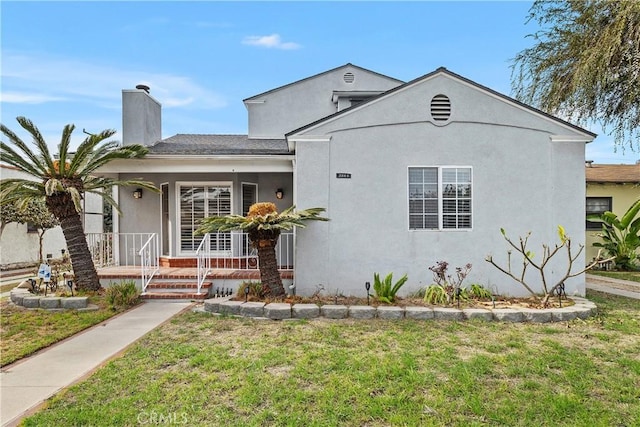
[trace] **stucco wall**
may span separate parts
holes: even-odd
[[[640,187],[630,184],[608,184],[588,183],[586,186],[586,197],[612,197],[612,210],[617,216],[622,216],[634,202],[640,198]],[[593,243],[601,240],[595,235],[599,232],[596,230],[586,230],[586,258],[587,262],[593,259],[597,254],[599,248],[593,247]]]
[[[336,106],[332,101],[333,91],[385,91],[397,86],[402,82],[352,66],[345,66],[298,82],[294,85],[277,90],[252,98],[246,102],[248,110],[248,121],[249,137],[254,138],[281,138],[288,132],[336,112]],[[343,77],[346,72],[354,73],[355,79],[352,83],[346,83]]]
[[[571,134],[569,129],[456,81],[443,78],[424,82],[378,102],[366,104],[359,114],[351,113],[307,132],[311,135],[330,135],[331,141],[299,141],[296,148],[297,205],[301,208],[326,206],[331,222],[314,224],[297,233],[296,286],[301,293],[311,293],[320,282],[327,292],[364,295],[364,282],[373,280],[373,273],[401,275],[407,272],[409,280],[402,293],[414,291],[433,282],[429,267],[442,260],[449,262],[451,275],[456,267],[471,263],[473,267],[466,284],[477,282],[504,294],[519,295],[525,293],[522,287],[483,260],[490,253],[501,263],[506,262],[508,248],[500,233],[501,226],[514,239],[531,231],[529,242],[531,251],[541,253],[541,243],[557,243],[557,225],[563,225],[577,246],[584,241],[584,142],[550,142],[551,134]],[[468,166],[473,168],[473,230],[409,231],[408,226],[407,175],[409,166]],[[435,126],[429,118],[429,101],[438,93],[449,95],[452,105],[451,121],[445,126]],[[584,294],[584,281],[581,277],[567,282],[567,293]],[[558,277],[562,269],[552,264],[551,276]],[[351,173],[351,179],[337,179],[335,173]]]
[[[0,267],[5,268],[27,264],[36,264],[39,260],[39,240],[38,233],[28,233],[26,224],[11,223],[6,225],[0,240]],[[60,227],[56,227],[45,232],[43,242],[43,257],[46,261],[48,254],[53,258],[60,258],[62,255],[61,250],[66,249],[66,245],[62,231]]]

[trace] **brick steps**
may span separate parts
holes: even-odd
[[[147,287],[146,292],[141,295],[142,299],[147,300],[161,300],[165,302],[169,300],[183,301],[186,300],[204,300],[210,297],[210,290],[212,286],[212,281],[204,282],[198,294],[197,289],[198,285],[197,282],[187,281],[182,282],[173,280],[167,281],[157,280],[150,283]]]
[[[142,293],[141,298],[146,301],[155,300],[166,302],[169,300],[181,301],[188,300],[194,300],[203,301],[209,298],[208,292],[199,294],[195,292],[147,292],[143,294]]]

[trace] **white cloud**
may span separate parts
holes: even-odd
[[[273,34],[266,36],[249,36],[245,37],[242,43],[248,45],[258,46],[268,48],[273,48],[285,50],[292,50],[301,48],[301,45],[293,42],[283,42],[279,34]]]
[[[40,93],[11,92],[2,92],[0,95],[0,101],[6,103],[29,104],[40,104],[49,102],[62,101],[67,99],[63,97],[52,96]]]
[[[78,102],[87,102],[95,105],[120,104],[121,90],[132,88],[141,83],[147,84],[151,89],[151,95],[168,108],[174,107],[219,108],[226,106],[226,102],[220,95],[184,76],[127,69],[70,58],[64,58],[33,54],[16,54],[7,51],[3,55],[2,79],[4,92],[0,98],[1,102],[24,103],[42,103],[62,100]]]

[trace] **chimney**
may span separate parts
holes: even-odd
[[[147,146],[153,145],[161,139],[161,104],[150,95],[150,90],[149,86],[142,84],[138,84],[135,89],[122,90],[122,139],[123,145],[140,144]]]

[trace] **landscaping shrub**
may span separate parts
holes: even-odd
[[[111,309],[125,309],[133,306],[138,303],[140,296],[140,292],[136,286],[135,281],[131,280],[127,280],[119,283],[110,283],[110,286],[105,289],[105,299]]]
[[[394,284],[392,284],[393,273],[389,273],[382,281],[378,273],[374,273],[374,286],[375,295],[379,301],[387,303],[393,303],[395,299],[396,294],[399,290],[406,282],[408,278],[406,274],[402,277]]]
[[[239,286],[236,293],[237,298],[245,299],[245,290],[248,285],[249,290],[248,297],[250,299],[263,299],[265,295],[264,294],[262,285],[260,281],[243,281]]]

